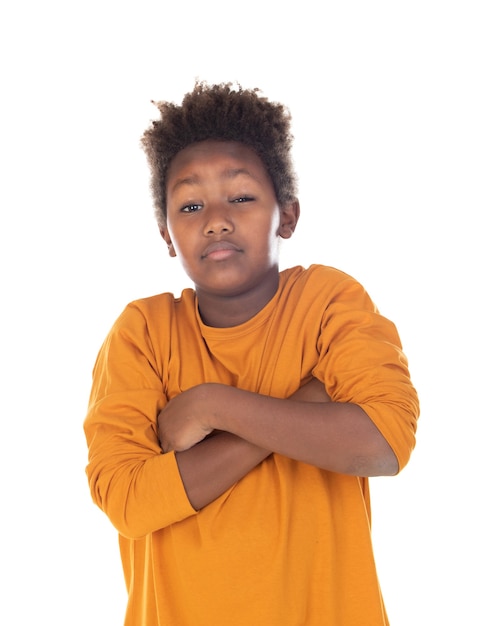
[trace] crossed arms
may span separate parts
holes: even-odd
[[[367,414],[356,404],[331,402],[321,382],[313,379],[288,399],[279,399],[216,383],[205,383],[192,388],[175,397],[163,408],[158,417],[158,429],[161,446],[164,452],[175,451],[180,474],[191,505],[198,510],[210,503],[273,452],[335,472],[363,476],[394,475],[399,470],[397,460],[391,448]]]

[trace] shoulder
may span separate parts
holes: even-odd
[[[362,284],[349,274],[337,268],[318,264],[314,264],[306,268],[299,265],[280,272],[282,291],[289,292],[293,295],[298,294],[298,297],[306,296],[316,300],[324,300],[327,304],[334,300],[344,299],[357,300],[363,306],[374,308],[374,305]]]
[[[167,292],[147,297],[134,300],[128,303],[123,310],[117,321],[142,318],[149,321],[158,320],[162,321],[173,316],[179,311],[190,309],[195,310],[195,292],[191,289],[184,289],[180,297],[176,297],[173,293]]]
[[[162,340],[170,331],[176,317],[183,318],[189,316],[193,318],[195,314],[195,292],[191,289],[185,289],[179,298],[169,292],[138,299],[132,301],[127,304],[113,324],[108,336],[109,340],[115,340],[116,336],[139,341],[148,338],[152,343]]]
[[[333,267],[320,264],[313,264],[306,268],[302,266],[295,266],[284,270],[279,273],[282,278],[286,283],[314,284],[312,283],[338,284],[343,281],[355,281],[353,277],[341,270]]]
[[[195,314],[195,294],[192,289],[183,290],[181,297],[177,298],[171,293],[165,293],[135,300],[128,303],[124,308],[111,327],[99,351],[97,363],[122,363],[126,361],[134,362],[138,355],[145,355],[145,359],[149,362],[162,362],[169,353],[171,337],[177,316],[187,315],[188,310],[191,316]]]

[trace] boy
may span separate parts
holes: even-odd
[[[347,274],[322,265],[278,271],[278,244],[293,234],[300,213],[291,158],[290,113],[280,104],[270,102],[255,90],[197,83],[181,104],[157,103],[162,116],[145,131],[142,141],[148,160],[159,229],[172,257],[178,257],[195,286],[177,298],[167,293],[130,303],[113,326],[98,356],[85,429],[89,450],[88,477],[92,496],[119,531],[122,562],[129,596],[125,625],[130,626],[381,626],[387,624],[372,553],[368,476],[395,475],[408,461],[415,442],[418,402],[394,324],[380,316],[364,289]]]

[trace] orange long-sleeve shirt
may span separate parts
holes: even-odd
[[[234,328],[210,328],[201,323],[193,290],[186,288],[179,299],[168,293],[131,303],[117,320],[98,355],[88,414],[84,425],[89,449],[88,475],[91,494],[119,531],[122,561],[129,597],[125,626],[365,626],[382,626],[388,624],[375,569],[370,532],[368,479],[336,474],[274,453],[199,513],[190,506],[179,474],[174,453],[162,454],[157,437],[157,415],[168,399],[202,382],[217,382],[281,398],[288,397],[312,376],[324,382],[333,401],[360,404],[395,451],[401,470],[408,461],[415,442],[418,402],[395,326],[379,314],[363,287],[349,276],[332,268],[314,265],[306,270],[299,267],[281,272],[279,288],[275,296],[256,317]]]

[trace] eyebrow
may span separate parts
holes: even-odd
[[[221,177],[227,179],[233,179],[240,175],[245,175],[249,177],[258,182],[260,182],[258,178],[249,170],[245,168],[228,168],[221,173]],[[200,179],[197,175],[193,175],[184,177],[177,180],[173,186],[171,191],[174,191],[178,188],[185,185],[196,185],[200,183]]]

